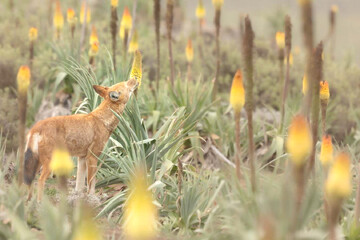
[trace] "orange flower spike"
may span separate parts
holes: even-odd
[[[83,2],[81,7],[80,16],[80,23],[83,24],[85,16],[85,2]],[[91,12],[89,4],[87,7],[86,19],[86,23],[90,23],[91,19]]]
[[[53,23],[55,28],[58,29],[62,29],[64,24],[64,18],[62,14],[61,9],[60,1],[56,1],[55,14],[54,13]]]
[[[289,128],[288,132],[288,136],[286,144],[287,150],[295,166],[300,167],[304,165],[312,149],[312,144],[313,140],[308,123],[305,117],[301,115],[296,115],[293,119]]]
[[[188,62],[191,63],[193,60],[194,54],[194,50],[193,48],[191,39],[189,39],[186,47],[186,57]]]
[[[121,22],[121,26],[123,26],[124,30],[129,30],[127,31],[131,30],[132,26],[132,18],[130,14],[130,12],[128,8],[129,7],[125,7],[123,13],[122,19]]]
[[[91,44],[89,45],[93,45],[95,42],[99,42],[99,41],[96,29],[94,25],[93,24],[92,29],[89,42]]]
[[[236,113],[240,113],[245,103],[245,92],[242,79],[242,74],[241,70],[237,70],[237,71],[233,79],[233,81],[230,94],[230,103]]]
[[[276,43],[278,47],[278,48],[283,49],[285,46],[285,33],[283,32],[276,32]]]
[[[329,174],[325,184],[326,193],[330,201],[334,201],[343,199],[347,197],[351,194],[352,190],[351,177],[352,177],[351,172],[351,163],[349,155],[343,152],[336,156],[334,163],[329,171]]]
[[[321,150],[319,158],[323,166],[329,166],[331,163],[333,159],[333,150],[332,139],[330,135],[326,135],[322,137]]]
[[[320,100],[327,101],[329,100],[330,96],[329,85],[327,81],[321,81],[320,84]]]
[[[32,42],[37,40],[38,36],[38,29],[34,27],[31,27],[29,30],[28,37],[29,35],[29,40]]]
[[[71,8],[70,7],[67,11],[67,20],[68,24],[72,26],[75,25],[77,20],[75,15],[75,11]]]
[[[198,5],[196,9],[196,17],[201,20],[203,20],[206,14],[206,11],[203,5],[203,1],[201,0],[199,0]]]
[[[30,86],[31,74],[30,69],[28,66],[24,65],[20,67],[17,75],[17,79],[18,91],[20,94],[26,94],[28,90],[29,84]]]
[[[332,5],[331,8],[331,12],[335,13],[339,12],[337,11],[339,10],[337,5]]]

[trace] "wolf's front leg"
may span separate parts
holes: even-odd
[[[95,156],[91,155],[93,156],[88,156],[87,161],[88,173],[87,177],[88,189],[88,193],[91,194],[95,194],[96,175],[97,169],[97,163],[98,159]]]
[[[77,173],[76,182],[75,191],[79,191],[82,192],[84,190],[85,186],[86,169],[86,160],[79,157],[78,159],[77,168]]]

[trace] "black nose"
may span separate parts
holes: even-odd
[[[113,91],[109,93],[110,98],[113,100],[118,100],[120,95],[118,92]]]

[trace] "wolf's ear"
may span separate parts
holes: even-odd
[[[94,90],[102,97],[104,98],[108,95],[107,94],[108,87],[105,87],[97,85],[93,85]]]

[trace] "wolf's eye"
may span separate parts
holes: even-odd
[[[119,99],[120,95],[120,93],[118,92],[113,91],[109,93],[109,96],[111,100],[116,101]]]

